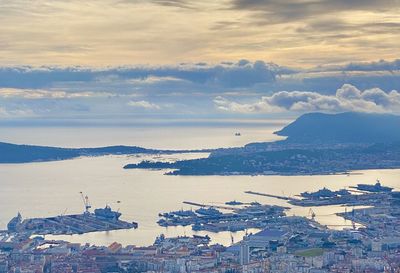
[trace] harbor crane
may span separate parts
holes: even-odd
[[[313,220],[315,220],[316,215],[314,211],[313,212],[312,208],[310,208],[308,214],[309,217]]]
[[[82,200],[84,204],[85,209],[84,214],[88,214],[90,213],[89,210],[91,207],[88,196],[86,195],[85,197],[83,193],[84,192],[80,192],[82,199]]]

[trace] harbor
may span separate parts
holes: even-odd
[[[202,204],[227,206],[224,201],[238,201],[249,204],[256,201],[263,204],[293,207],[284,200],[264,197],[243,193],[248,190],[295,198],[303,191],[313,192],[326,187],[335,191],[362,183],[374,184],[375,179],[379,177],[383,185],[397,188],[398,170],[368,171],[361,175],[347,176],[271,177],[256,176],[250,177],[227,177],[223,176],[207,177],[175,177],[165,176],[160,172],[141,171],[135,172],[125,172],[118,167],[132,160],[125,157],[102,157],[100,158],[83,158],[70,161],[21,165],[22,171],[3,165],[2,172],[2,181],[23,181],[23,183],[5,185],[0,202],[4,210],[1,215],[1,229],[6,229],[8,222],[20,212],[24,218],[40,218],[82,213],[84,209],[79,191],[88,193],[93,207],[104,207],[108,203],[113,210],[123,213],[120,219],[139,223],[139,229],[126,229],[70,235],[45,235],[50,239],[61,239],[79,243],[87,242],[98,245],[108,245],[115,241],[127,245],[133,243],[143,246],[151,244],[156,236],[162,233],[170,237],[185,234],[189,236],[197,234],[210,236],[213,242],[225,245],[231,244],[231,233],[236,242],[244,236],[245,230],[232,233],[228,231],[222,232],[195,231],[189,226],[173,226],[166,228],[157,224],[159,212],[196,209],[200,207],[184,204],[185,200]],[[339,206],[321,206],[313,209],[317,215],[316,220],[324,225],[351,225],[350,221],[345,222],[333,213],[345,211]],[[308,216],[308,208],[299,207],[286,211],[287,215]],[[59,176],[56,172],[40,177],[36,173],[45,173],[55,167],[63,169],[63,176]],[[9,194],[12,186],[18,193],[18,198]],[[45,192],[46,187],[56,194],[50,195]],[[17,200],[31,200],[35,196],[32,202],[17,202]],[[68,173],[75,173],[72,178]],[[349,212],[353,206],[348,206]],[[222,209],[221,212],[231,212]],[[35,206],[30,205],[34,200]],[[25,192],[22,188],[29,188]],[[155,204],[154,199],[159,200]]]
[[[370,207],[358,208],[336,214],[344,219],[363,224],[347,226],[337,231],[318,222],[316,213],[310,208],[308,217],[289,215],[292,207],[272,205],[274,199],[281,200],[287,197],[259,192],[261,197],[270,198],[268,203],[238,199],[210,203],[206,202],[184,201],[191,209],[183,209],[158,214],[160,220],[165,220],[164,230],[181,225],[190,225],[194,232],[203,232],[189,236],[172,236],[158,235],[151,245],[144,246],[128,245],[124,246],[116,241],[106,246],[98,246],[85,243],[74,243],[68,240],[52,239],[22,231],[12,232],[0,232],[0,249],[4,255],[0,257],[0,265],[11,268],[20,268],[22,273],[27,268],[38,268],[39,272],[46,272],[47,267],[53,272],[75,272],[68,264],[72,264],[82,272],[201,272],[248,272],[255,273],[268,272],[275,273],[298,272],[386,272],[395,273],[399,265],[400,257],[398,250],[400,248],[399,217],[400,193],[396,191],[358,191],[357,189],[346,191],[323,188],[318,190],[300,193],[297,197],[284,200],[289,204],[295,199],[318,203],[342,199],[342,204],[347,204],[350,197],[361,203],[369,201]],[[96,229],[98,224],[118,223],[121,212],[112,210],[110,206],[90,212],[91,205],[85,201],[85,211],[77,217],[78,223],[68,223],[75,215],[62,215],[68,226],[81,226],[84,222]],[[231,243],[224,246],[212,241],[216,233],[231,232]],[[9,230],[19,230],[22,216],[20,214],[9,223]],[[234,240],[235,230],[245,230],[244,235],[238,240]],[[54,219],[50,218],[26,219],[22,223],[34,220],[46,222]],[[57,231],[63,228],[58,226]]]
[[[82,214],[62,215],[52,217],[23,219],[21,214],[19,212],[16,217],[12,218],[7,225],[7,231],[10,233],[26,234],[45,235],[64,235],[83,234],[92,232],[107,231],[138,228],[138,223],[134,222],[127,222],[119,219],[122,214],[117,211],[113,211],[110,206],[107,205],[103,208],[95,208],[94,213],[90,212],[91,206],[89,202],[89,198],[81,193],[85,209]]]
[[[186,226],[190,226],[193,231],[205,231],[216,233],[228,231],[231,232],[244,231],[250,229],[262,229],[271,225],[271,223],[277,223],[289,215],[290,207],[265,204],[261,204],[257,202],[243,202],[235,200],[223,202],[221,205],[215,204],[209,204],[190,201],[183,201],[184,204],[199,208],[195,209],[173,211],[159,214],[158,224],[163,227]],[[348,215],[353,215],[357,208],[367,208],[380,206],[384,202],[389,203],[393,200],[393,196],[397,192],[392,192],[392,188],[383,186],[378,182],[374,185],[360,184],[356,186],[341,189],[334,191],[325,187],[314,192],[303,192],[294,197],[251,191],[245,191],[246,194],[281,200],[285,201],[289,206],[310,208],[306,217],[317,225],[323,226],[316,222],[315,219],[318,215],[314,212],[313,208],[331,206],[345,206],[345,212],[333,213],[345,220],[351,221],[351,224],[334,224],[329,227],[357,229],[364,226],[364,221],[357,221],[360,219]],[[352,207],[352,211],[346,209]]]
[[[359,184],[356,186],[350,186],[349,189],[342,189],[335,191],[330,190],[326,188],[321,189],[314,192],[304,192],[298,195],[296,198],[251,191],[245,191],[246,194],[268,197],[287,201],[288,204],[296,206],[307,207],[330,206],[335,205],[358,206],[374,206],[383,200],[391,199],[393,188],[382,186],[379,181],[375,185],[363,184]]]
[[[184,204],[201,207],[195,210],[185,210],[174,211],[167,213],[160,213],[159,215],[161,219],[158,222],[159,225],[164,227],[175,226],[184,226],[191,225],[193,231],[204,231],[217,232],[228,231],[233,232],[255,228],[262,228],[268,222],[275,218],[285,216],[286,207],[271,205],[263,205],[256,202],[246,205],[237,205],[237,200],[234,205],[229,206],[225,205],[224,206],[201,204],[184,200]]]

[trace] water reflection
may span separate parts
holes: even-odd
[[[88,194],[93,207],[101,207],[108,203],[123,213],[122,219],[139,222],[139,230],[126,230],[61,237],[76,242],[87,242],[100,245],[107,245],[117,240],[123,244],[146,245],[152,244],[156,236],[162,233],[168,236],[187,235],[193,234],[191,227],[176,227],[165,229],[156,224],[160,212],[192,208],[182,203],[184,201],[192,201],[200,203],[217,204],[232,200],[247,202],[255,201],[265,204],[287,205],[285,201],[259,196],[250,195],[243,193],[248,190],[293,196],[305,191],[314,191],[324,187],[336,190],[359,183],[373,183],[378,176],[384,184],[398,189],[400,185],[398,179],[400,170],[371,170],[359,175],[305,176],[164,176],[164,171],[132,170],[121,169],[124,165],[144,158],[120,156],[108,156],[96,158],[83,158],[58,162],[0,165],[0,179],[3,187],[0,193],[1,221],[1,228],[5,228],[7,222],[20,211],[24,217],[41,217],[59,215],[66,211],[70,213],[81,213],[84,209],[79,194],[80,190]],[[316,220],[325,225],[352,225],[333,213],[343,211],[345,207],[335,206],[311,208],[316,212]],[[209,234],[216,243],[231,244],[231,232],[218,233],[198,232],[202,235]],[[307,216],[310,208],[292,208],[287,214]],[[244,232],[233,233],[234,241],[241,239]]]

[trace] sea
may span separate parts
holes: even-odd
[[[79,235],[45,236],[49,239],[61,239],[84,244],[107,245],[116,242],[126,245],[146,246],[152,244],[157,236],[163,234],[168,237],[176,236],[209,235],[214,243],[222,244],[227,246],[242,239],[246,231],[213,233],[204,231],[195,232],[189,227],[160,227],[157,223],[160,213],[184,209],[197,209],[182,202],[187,201],[212,205],[224,205],[225,202],[234,200],[244,202],[256,201],[263,204],[273,204],[291,207],[286,213],[289,215],[310,216],[310,208],[302,208],[290,206],[284,201],[271,198],[246,194],[245,191],[254,191],[287,196],[295,196],[305,191],[314,191],[325,187],[336,190],[362,183],[374,183],[379,178],[383,184],[400,190],[400,170],[378,170],[356,171],[349,174],[338,175],[290,176],[173,176],[165,175],[166,170],[148,170],[122,169],[125,164],[139,162],[143,160],[160,160],[171,161],[183,159],[206,157],[207,153],[177,154],[168,155],[151,155],[84,157],[70,160],[21,164],[0,164],[0,229],[5,229],[9,220],[20,212],[24,218],[41,217],[81,213],[85,210],[80,191],[87,195],[93,208],[108,206],[121,212],[123,220],[134,221],[140,225],[138,229],[103,232],[96,232]],[[284,125],[284,121],[280,124],[275,122],[249,125],[244,124],[236,125],[230,124],[222,126],[150,126],[66,127],[0,127],[0,141],[21,144],[29,144],[64,147],[95,147],[113,145],[134,145],[148,148],[167,149],[199,149],[229,147],[238,147],[253,142],[274,141],[282,138],[272,134]],[[352,209],[340,206],[312,207],[318,222],[334,229],[351,228],[352,223],[334,214]],[[249,234],[258,230],[247,230]],[[239,131],[241,136],[235,136]]]

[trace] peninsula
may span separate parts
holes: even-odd
[[[134,146],[121,146],[123,145],[94,148],[66,148],[42,146],[26,145],[22,145],[0,142],[0,164],[9,163],[23,163],[38,162],[53,161],[66,160],[85,156],[90,157],[110,155],[121,155],[144,154],[165,154],[184,153],[209,152],[212,150],[164,150],[150,149]]]
[[[175,175],[304,175],[345,173],[354,170],[400,168],[400,116],[384,114],[350,113],[333,114],[311,113],[302,116],[275,134],[288,137],[284,140],[275,142],[252,143],[240,148],[222,149],[211,152],[208,158],[195,159],[172,162],[157,162],[143,161],[137,164],[127,164],[124,169],[173,169],[166,174]]]

